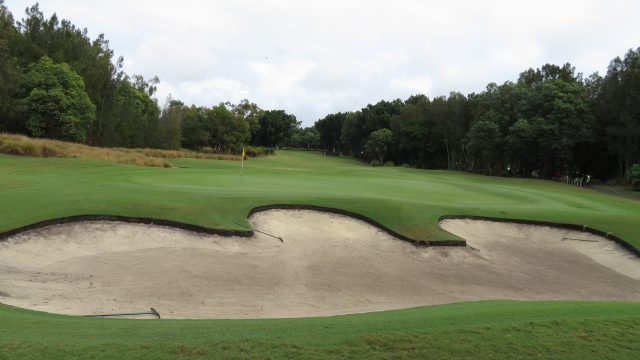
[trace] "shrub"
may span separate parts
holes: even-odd
[[[247,156],[252,157],[263,156],[272,155],[276,152],[274,148],[266,147],[259,147],[249,146],[246,148],[246,152]]]
[[[395,163],[392,161],[388,161],[384,163],[384,166],[387,167],[395,167]]]
[[[406,168],[411,168],[411,166],[409,164],[405,163],[403,164],[399,167]]]
[[[637,164],[634,164],[629,168],[628,175],[631,182],[634,190],[636,190],[640,191],[640,164],[636,163]]]
[[[379,162],[381,161],[376,160],[372,160],[370,163],[371,166],[376,167],[382,166],[383,165]]]

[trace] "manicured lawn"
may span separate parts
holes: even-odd
[[[488,177],[451,171],[430,171],[400,168],[373,168],[355,161],[306,152],[280,151],[276,156],[248,160],[241,184],[239,162],[186,159],[168,160],[180,168],[151,168],[80,159],[26,158],[0,155],[0,232],[39,221],[71,215],[94,214],[124,215],[168,219],[217,228],[242,229],[248,211],[255,206],[277,203],[308,204],[340,208],[365,215],[403,234],[416,239],[433,240],[456,239],[451,235],[441,230],[436,222],[440,215],[472,215],[539,220],[586,225],[615,234],[639,248],[640,202],[549,181]]]
[[[437,217],[451,213],[584,224],[614,233],[639,248],[640,202],[549,181],[485,177],[457,172],[368,167],[352,160],[326,157],[313,153],[280,151],[277,156],[247,160],[243,182],[240,183],[239,162],[184,159],[169,161],[180,167],[169,169],[137,167],[90,160],[25,158],[0,155],[0,232],[39,221],[71,215],[104,214],[161,218],[217,228],[241,229],[250,208],[276,203],[307,204],[341,208],[366,215],[403,234],[418,239],[455,239],[437,226]],[[324,318],[259,320],[146,320],[90,319],[41,313],[0,305],[0,359],[28,358],[133,359],[230,358],[477,358],[636,359],[640,353],[640,303],[608,302],[537,302],[491,301],[427,307],[395,311]]]
[[[605,358],[636,359],[640,351],[640,303],[580,302],[518,302],[492,301],[435,306],[395,311],[322,318],[261,320],[146,320],[90,319],[46,314],[0,306],[0,359],[29,358],[131,359],[290,358],[429,358],[438,359],[455,358],[484,359],[505,358],[601,359]]]

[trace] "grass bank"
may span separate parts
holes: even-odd
[[[328,157],[308,152],[280,151],[276,156],[247,160],[241,182],[239,162],[175,158],[166,159],[174,168],[140,167],[87,158],[41,158],[0,155],[0,231],[58,217],[88,214],[102,214],[160,218],[216,228],[241,229],[250,208],[276,203],[306,204],[339,208],[363,214],[407,236],[419,239],[455,239],[437,226],[438,216],[454,214],[515,218],[581,224],[612,232],[639,248],[640,201],[542,180],[497,178],[447,171],[429,171],[400,168],[373,168],[349,159]],[[605,358],[634,359],[640,352],[640,303],[588,302],[520,302],[500,301],[456,304],[386,312],[323,318],[237,321],[233,320],[192,321],[89,319],[40,313],[0,305],[0,359],[41,358],[143,359],[276,358],[539,358],[576,359]]]
[[[490,177],[451,171],[430,171],[402,168],[374,168],[349,159],[323,156],[312,152],[280,151],[275,156],[246,160],[242,182],[239,162],[175,158],[165,160],[176,168],[156,168],[129,166],[90,159],[54,158],[45,159],[0,155],[0,203],[7,205],[0,207],[0,232],[37,222],[60,217],[90,214],[118,215],[166,219],[215,228],[242,230],[247,225],[246,214],[254,207],[277,203],[302,204],[339,208],[364,215],[408,237],[425,240],[449,240],[457,238],[439,228],[437,221],[441,215],[470,215],[534,220],[585,225],[614,234],[640,249],[640,238],[637,226],[640,222],[640,202],[551,181]]]
[[[0,359],[36,358],[41,359],[75,358],[80,359],[211,359],[247,358],[251,359],[302,358],[334,359],[339,358],[413,358],[436,359],[462,358],[475,359],[635,359],[640,351],[640,303],[580,302],[522,302],[493,301],[445,305],[385,312],[322,318],[261,320],[142,320],[94,319],[60,316],[0,306]]]

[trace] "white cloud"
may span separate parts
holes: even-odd
[[[237,102],[245,98],[250,98],[250,90],[247,85],[235,80],[220,78],[213,78],[202,81],[188,81],[180,84],[177,90],[191,97],[205,99],[206,104],[216,104],[220,102],[228,101]]]
[[[415,76],[409,77],[395,78],[391,79],[391,86],[398,89],[402,91],[408,90],[411,94],[420,93],[429,93],[431,90],[433,84],[431,78],[427,76]]]
[[[189,104],[214,105],[221,101],[239,101],[244,96],[266,108],[283,108],[308,124],[330,112],[354,110],[382,99],[402,98],[419,91],[433,97],[457,90],[465,93],[482,91],[487,83],[515,80],[521,71],[547,63],[571,63],[582,73],[604,72],[611,58],[625,53],[628,48],[640,46],[640,3],[632,0],[588,1],[571,0],[563,1],[451,1],[389,0],[261,1],[221,1],[187,0],[176,2],[113,0],[107,1],[39,0],[46,16],[55,11],[81,28],[88,27],[91,37],[104,32],[112,48],[125,57],[125,71],[150,77],[157,74],[161,80],[157,96],[162,103],[168,94]],[[7,5],[18,19],[22,17],[22,10],[34,1],[8,0]]]
[[[296,60],[288,60],[278,63],[270,63],[268,55],[263,62],[250,62],[248,66],[252,69],[256,76],[257,87],[259,92],[267,94],[272,94],[272,96],[288,96],[296,89],[309,73],[316,65],[311,61],[298,59]]]

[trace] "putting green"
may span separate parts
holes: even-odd
[[[169,160],[178,168],[166,169],[123,165],[83,159],[47,159],[0,155],[0,232],[48,219],[87,214],[106,214],[166,219],[214,228],[241,229],[248,224],[246,216],[250,209],[258,206],[279,203],[316,205],[343,209],[364,215],[408,237],[424,240],[451,240],[457,237],[440,229],[436,221],[443,215],[470,215],[535,220],[585,225],[614,234],[640,249],[637,226],[640,222],[640,202],[608,195],[551,181],[490,177],[451,171],[431,171],[402,168],[374,168],[350,159],[323,156],[312,152],[280,151],[276,156],[248,160],[241,183],[239,162],[186,159]]]

